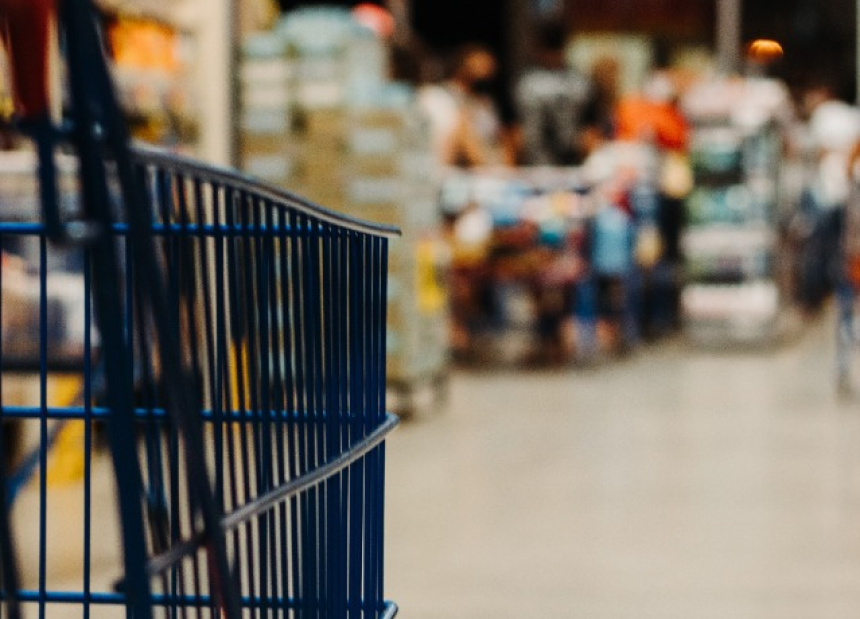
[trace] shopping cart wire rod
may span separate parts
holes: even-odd
[[[48,508],[47,485],[47,472],[49,428],[47,417],[44,413],[48,410],[47,380],[48,329],[47,298],[47,240],[44,236],[39,238],[39,306],[38,310],[39,338],[39,402],[43,412],[39,424],[39,443],[43,448],[39,450],[39,548],[38,553],[39,567],[38,576],[40,593],[44,594],[47,586],[47,518]],[[38,613],[39,619],[44,619],[46,610],[44,601],[40,600]]]
[[[218,528],[219,510],[212,495],[206,469],[202,431],[195,417],[199,392],[183,365],[181,349],[178,345],[178,327],[159,264],[151,237],[152,214],[148,203],[142,198],[146,195],[145,188],[140,186],[134,160],[128,150],[129,142],[125,122],[115,104],[116,98],[111,96],[105,102],[113,113],[106,115],[107,144],[112,151],[129,225],[137,238],[133,245],[135,262],[139,265],[137,282],[151,310],[163,371],[165,392],[183,440],[188,477],[193,480],[189,496],[192,508],[202,520],[207,530],[214,532]],[[210,536],[207,542],[207,551],[213,588],[226,615],[231,618],[240,616],[240,604],[230,568],[224,541],[216,536]],[[97,72],[104,88],[109,90],[112,86],[103,62]]]
[[[92,473],[93,467],[93,449],[94,443],[92,417],[92,408],[94,363],[93,354],[93,309],[91,303],[87,302],[84,305],[84,325],[83,374],[84,382],[83,393],[84,409],[82,417],[84,421],[84,483],[83,494],[84,502],[83,559],[85,567],[83,583],[83,594],[89,596],[92,586],[92,575],[91,571],[92,559],[93,507],[92,503],[93,491]],[[90,299],[92,290],[92,270],[84,268],[83,277],[84,299]],[[90,619],[90,604],[86,599],[83,603],[83,619]],[[84,249],[84,264],[91,264],[91,255],[89,249]]]
[[[400,235],[399,229],[393,226],[369,222],[347,216],[319,205],[285,190],[234,170],[200,162],[196,160],[140,143],[135,143],[131,149],[132,155],[137,162],[173,172],[177,174],[185,174],[202,182],[230,187],[242,193],[250,194],[269,201],[278,206],[287,207],[301,214],[359,232],[386,237],[395,237]]]
[[[5,596],[7,600],[7,614],[10,619],[20,619],[19,592],[19,587],[17,567],[18,563],[17,558],[16,545],[12,536],[9,515],[10,511],[5,507],[11,504],[11,500],[6,497],[5,462],[5,457],[0,460],[0,577],[2,577],[2,589],[9,593]],[[2,420],[0,420],[0,444],[6,444],[3,436]]]
[[[80,604],[87,602],[94,605],[105,606],[124,606],[127,600],[125,595],[121,593],[95,593],[85,594],[81,592],[63,591],[49,591],[43,596],[47,604]],[[210,595],[196,595],[187,594],[183,595],[154,593],[151,598],[151,603],[155,606],[162,606],[181,607],[212,603],[213,599]],[[270,599],[248,596],[243,596],[241,600],[243,608],[257,608],[270,607],[273,603],[290,609],[298,608],[302,603],[301,599],[290,597],[280,597],[276,599]],[[41,598],[38,591],[24,590],[18,593],[19,602],[30,604],[38,602]],[[5,599],[0,594],[0,600]]]
[[[384,423],[349,450],[331,461],[314,469],[298,478],[291,480],[224,516],[221,522],[222,530],[227,531],[234,529],[276,505],[316,486],[349,467],[382,443],[385,439],[399,424],[399,418],[392,414],[388,414]],[[167,551],[151,558],[147,566],[147,571],[151,577],[159,574],[198,549],[206,540],[206,532],[200,532],[192,538],[175,544]]]
[[[45,413],[46,418],[50,420],[78,420],[83,415],[90,411],[92,419],[99,420],[109,417],[111,413],[110,409],[105,407],[68,406],[70,407],[49,407]],[[298,411],[273,410],[263,413],[269,421],[278,422],[289,422],[314,423],[331,420],[338,418],[338,413],[323,411],[316,420],[310,414]],[[200,419],[207,423],[225,422],[242,422],[248,420],[248,412],[237,410],[222,412],[215,410],[205,409],[200,412]],[[10,417],[25,419],[39,419],[42,411],[39,407],[17,406],[3,406],[3,412]],[[166,409],[159,407],[146,408],[136,407],[132,412],[136,421],[146,421],[151,418],[162,421],[169,419],[169,413]]]
[[[93,245],[93,299],[104,347],[109,406],[115,411],[107,428],[116,474],[119,480],[120,510],[123,525],[124,565],[129,584],[127,591],[130,610],[139,619],[150,618],[149,591],[144,568],[138,558],[146,555],[141,510],[138,501],[142,484],[136,454],[126,448],[125,438],[134,434],[129,412],[131,408],[130,374],[124,349],[121,300],[116,284],[119,280],[118,251],[115,240],[105,236]],[[93,132],[105,108],[99,103],[108,105],[113,95],[93,19],[92,6],[82,0],[64,0],[60,5],[60,19],[67,50],[70,89],[74,118],[74,140],[80,161],[79,169],[83,203],[96,221],[110,222],[112,216],[101,151],[101,144]],[[121,124],[117,110],[113,110],[116,124]],[[100,96],[109,100],[95,102]]]
[[[191,223],[186,226],[175,224],[153,223],[150,227],[151,235],[156,238],[179,233],[207,238],[222,238],[237,237],[242,238],[247,236],[247,232],[240,229],[235,229],[225,225],[216,226],[211,224],[200,225]],[[3,221],[3,236],[19,236],[34,237],[47,232],[45,224],[33,222],[7,222]],[[282,231],[293,231],[287,226],[261,226],[255,232],[255,236],[262,238],[277,238]],[[111,236],[122,237],[130,234],[130,228],[128,224],[116,221],[108,226]],[[296,232],[307,234],[312,230],[313,226],[297,229]]]

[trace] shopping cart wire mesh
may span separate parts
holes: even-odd
[[[383,517],[384,439],[397,420],[384,412],[387,243],[395,229],[354,221],[235,173],[145,148],[129,149],[94,29],[91,8],[86,0],[61,1],[60,22],[66,43],[74,122],[66,135],[38,131],[44,219],[0,222],[1,247],[26,248],[35,259],[36,317],[21,346],[13,323],[0,320],[0,426],[15,423],[36,427],[36,466],[29,495],[0,510],[2,591],[9,614],[44,617],[58,607],[78,609],[84,618],[123,607],[133,617],[391,617],[397,608],[383,596]],[[48,483],[49,450],[57,423],[83,424],[80,529],[80,555],[65,558],[78,568],[70,584],[55,575],[51,553],[58,543],[49,537],[54,498]],[[52,319],[53,265],[59,253],[80,268],[76,294],[81,341],[70,362],[57,358],[56,350],[66,350]],[[63,223],[55,192],[54,144],[65,138],[74,145],[80,173],[80,220]],[[122,557],[109,567],[97,560],[105,510],[118,510],[122,527]],[[58,406],[49,399],[49,378],[58,366],[81,377],[80,401]],[[39,377],[36,402],[11,404],[3,396],[9,370],[28,371]],[[118,499],[105,506],[96,433],[105,426]],[[29,537],[17,530],[19,503],[27,497],[39,512]],[[0,270],[0,318],[11,317],[9,288]],[[36,557],[36,569],[16,569],[15,550]],[[59,249],[47,241],[59,232],[74,243]]]

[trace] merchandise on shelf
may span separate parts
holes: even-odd
[[[659,184],[661,171],[659,153],[649,145],[618,142],[603,147],[578,168],[550,168],[488,169],[456,173],[446,180],[441,196],[442,208],[451,220],[453,345],[467,355],[477,350],[490,350],[488,357],[495,360],[558,362],[573,358],[586,361],[603,352],[613,352],[636,345],[644,335],[656,337],[674,329],[677,291],[674,202]]]
[[[288,185],[292,177],[292,167],[291,143],[288,136],[291,128],[292,98],[291,88],[292,66],[287,57],[285,40],[275,33],[258,33],[245,37],[242,47],[242,59],[240,67],[240,111],[239,115],[241,164],[244,171],[264,181],[283,186]]]
[[[779,195],[782,145],[781,116],[788,107],[787,91],[779,82],[757,78],[715,80],[702,83],[690,92],[684,103],[693,127],[690,157],[695,187],[687,199],[687,225],[682,238],[687,283],[682,294],[682,308],[687,332],[693,340],[705,343],[723,343],[768,340],[778,335],[785,294],[779,276],[780,245],[779,230],[781,204]]]
[[[153,1],[147,2],[105,2],[101,5],[106,14],[106,27],[114,77],[120,101],[127,114],[134,137],[150,142],[184,150],[193,149],[199,130],[197,123],[197,94],[193,77],[196,60],[196,46],[194,32],[187,15],[190,3],[186,1],[171,3]]]
[[[388,81],[386,44],[370,30],[358,24],[347,9],[308,8],[289,13],[272,31],[245,37],[242,55],[241,166],[251,175],[284,188],[329,208],[358,218],[394,225],[402,229],[402,237],[391,244],[389,252],[388,378],[406,390],[417,381],[432,381],[447,370],[447,295],[444,278],[446,255],[441,241],[437,201],[439,174],[431,148],[429,128],[415,103],[411,88]]]
[[[2,326],[4,363],[6,368],[31,368],[38,365],[40,338],[32,335],[40,332],[43,311],[49,363],[69,364],[83,355],[85,333],[83,265],[82,251],[57,250],[43,246],[31,237],[6,236],[1,247],[3,279],[0,292],[3,298]],[[6,222],[31,222],[40,220],[40,210],[36,154],[31,151],[0,151],[0,219]],[[66,155],[57,155],[57,161],[60,207],[66,217],[78,211],[77,159]],[[47,293],[43,299],[40,291],[43,282]],[[93,334],[92,344],[97,344],[97,334]],[[40,303],[46,301],[44,309]]]

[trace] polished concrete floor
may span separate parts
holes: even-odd
[[[588,370],[521,373],[507,371],[454,373],[447,409],[406,422],[389,440],[387,507],[387,594],[399,603],[404,619],[512,618],[533,617],[601,619],[839,619],[860,616],[860,400],[836,397],[832,322],[825,318],[792,341],[768,351],[702,352],[675,340],[650,347],[626,359]]]
[[[860,398],[836,397],[832,315],[826,315],[790,342],[767,351],[707,352],[692,350],[680,339],[650,346],[629,357],[585,370],[543,371],[459,371],[452,374],[450,400],[445,410],[423,414],[405,423],[389,438],[386,524],[387,594],[399,604],[404,619],[499,619],[531,617],[603,619],[842,619],[860,617]],[[47,526],[49,580],[59,589],[80,591],[82,493],[74,484],[52,489]],[[111,518],[114,489],[105,455],[94,466],[93,587],[109,587],[115,579],[120,537]],[[37,578],[38,498],[32,486],[18,498],[14,514],[20,537],[24,580],[31,583]],[[81,618],[79,607],[49,607],[48,619]],[[116,617],[116,610],[107,608],[92,617]],[[855,382],[860,389],[860,348]]]

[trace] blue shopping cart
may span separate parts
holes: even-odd
[[[239,174],[145,148],[131,148],[112,91],[90,0],[58,0],[56,7],[70,90],[69,121],[58,126],[49,121],[44,84],[44,51],[51,0],[5,0],[0,3],[22,113],[19,125],[36,139],[43,219],[0,221],[0,247],[29,245],[35,254],[33,332],[27,333],[30,355],[4,354],[17,334],[5,319],[10,313],[6,269],[0,275],[0,430],[19,423],[35,428],[36,446],[28,463],[32,476],[0,472],[0,526],[1,614],[11,617],[79,616],[178,617],[310,617],[387,618],[398,611],[383,595],[383,523],[384,439],[398,421],[384,409],[387,244],[395,229],[351,220]],[[58,507],[49,479],[50,449],[60,424],[81,426],[81,481],[64,489],[82,505],[79,521],[65,513],[60,536],[49,525]],[[83,266],[71,286],[78,286],[81,345],[71,360],[56,357],[62,347],[51,321],[52,264],[59,253]],[[76,208],[59,207],[55,150],[71,147],[78,162],[80,197]],[[29,364],[39,383],[33,401],[10,404],[5,392],[17,364]],[[59,367],[80,381],[72,399],[58,404],[49,394],[52,373]],[[68,537],[77,537],[76,552],[63,560],[76,567],[72,579],[55,578],[53,553]],[[121,551],[108,563],[99,555],[108,519],[119,521]],[[105,495],[105,461],[117,492]],[[108,457],[97,450],[103,428]]]

